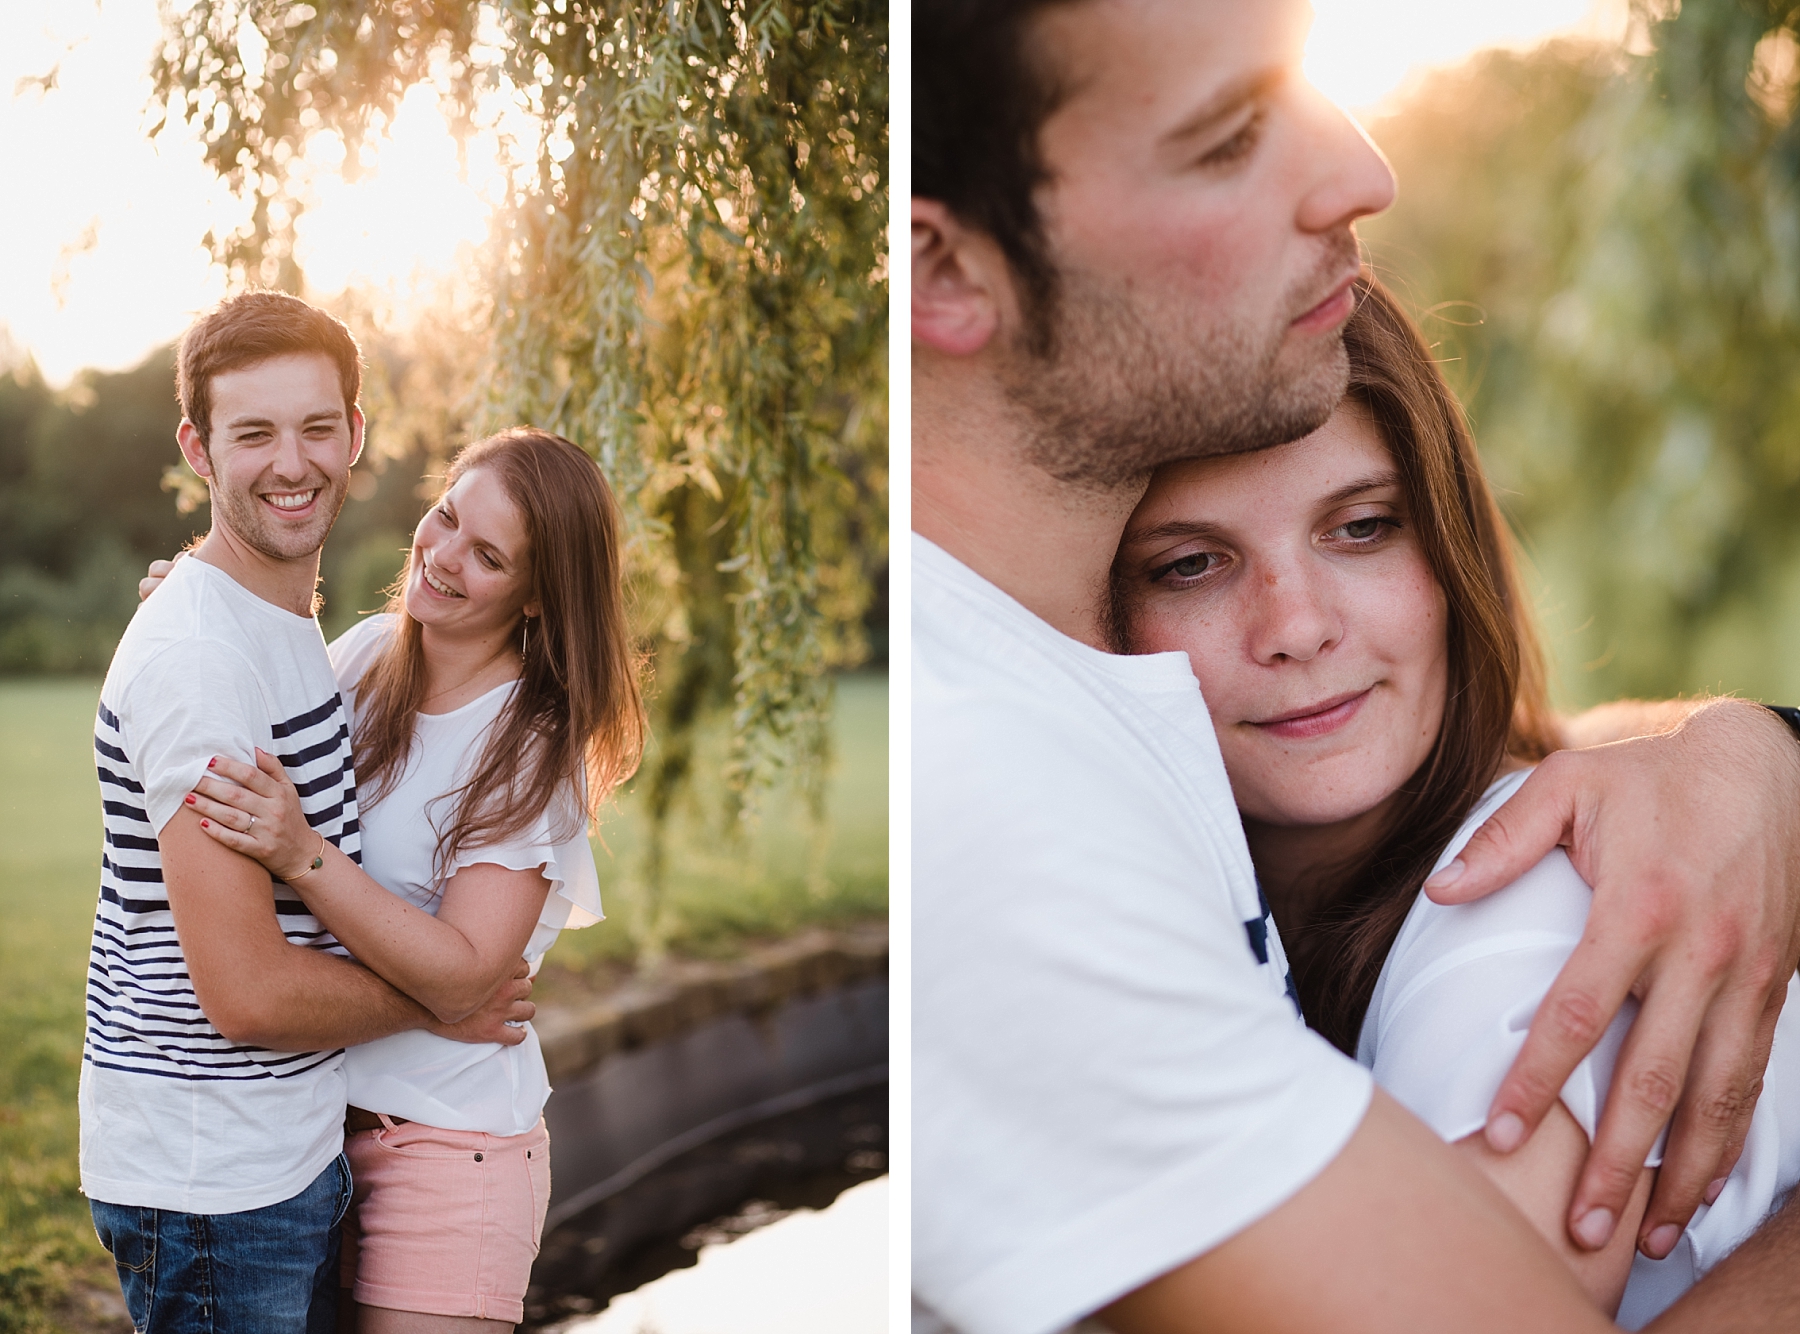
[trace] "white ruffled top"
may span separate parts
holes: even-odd
[[[1493,1096],[1521,1048],[1540,1001],[1583,936],[1592,893],[1559,848],[1510,885],[1473,904],[1445,907],[1419,895],[1384,965],[1360,1034],[1358,1059],[1385,1089],[1449,1143],[1482,1129]],[[1616,1323],[1638,1330],[1748,1236],[1800,1179],[1800,985],[1790,981],[1788,1001],[1777,1027],[1763,1093],[1756,1108],[1743,1154],[1714,1205],[1700,1207],[1675,1250],[1660,1263],[1636,1255]],[[1577,1066],[1560,1092],[1562,1101],[1591,1141],[1604,1111],[1613,1070],[1639,1006],[1629,999],[1592,1053]],[[1520,787],[1529,771],[1506,775],[1491,787],[1441,855],[1434,870],[1448,863],[1484,821]],[[1660,1165],[1666,1128],[1645,1163]]]
[[[516,685],[508,682],[451,713],[418,716],[412,752],[402,777],[378,803],[361,805],[363,870],[390,891],[428,913],[437,913],[444,884],[462,867],[481,863],[541,872],[552,886],[525,952],[534,972],[561,930],[589,926],[602,919],[598,876],[577,792],[572,783],[529,828],[506,842],[461,850],[440,875],[433,872],[439,832],[453,814],[441,797],[459,787],[476,767],[489,732]],[[418,1029],[349,1048],[345,1063],[351,1105],[445,1128],[512,1136],[534,1128],[550,1091],[537,1035],[526,1024],[527,1040],[515,1046],[458,1043]],[[360,622],[329,646],[333,666],[353,719],[356,715],[355,686],[392,630],[393,616],[377,615]]]

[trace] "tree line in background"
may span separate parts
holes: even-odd
[[[1478,439],[1538,578],[1563,703],[1576,706],[1611,697],[1725,689],[1772,699],[1800,696],[1800,285],[1800,49],[1795,27],[1800,5],[1753,0],[1637,0],[1626,50],[1560,42],[1527,54],[1492,53],[1432,79],[1371,132],[1393,161],[1402,191],[1396,208],[1363,228],[1376,266],[1416,307],[1470,410]]]
[[[265,285],[305,293],[293,226],[309,200],[305,147],[317,135],[338,135],[352,164],[414,86],[433,88],[455,127],[496,132],[511,175],[487,251],[466,277],[474,307],[387,340],[376,464],[414,477],[470,438],[510,424],[560,431],[599,459],[625,505],[636,627],[652,670],[652,745],[643,776],[654,829],[647,880],[659,886],[667,815],[690,786],[702,721],[728,715],[727,804],[744,811],[778,774],[798,780],[822,816],[833,674],[884,650],[887,471],[887,9],[883,0],[490,0],[455,6],[428,0],[200,0],[168,10],[153,69],[159,109],[199,130],[208,163],[245,206],[241,228],[207,237],[235,287]],[[86,376],[71,395],[50,396],[25,371],[0,390],[0,452],[11,509],[42,515],[0,541],[0,670],[98,669],[130,605],[131,583],[116,572],[176,545],[190,529],[155,486],[173,421],[166,356],[128,376]],[[347,509],[326,556],[327,622],[371,598],[417,512],[417,496],[379,481]],[[367,345],[376,324],[350,320]]]

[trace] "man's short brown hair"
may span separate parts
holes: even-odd
[[[194,425],[204,446],[210,444],[211,381],[214,376],[282,355],[316,353],[328,357],[337,368],[348,417],[353,412],[361,387],[361,355],[356,341],[343,322],[295,297],[276,291],[251,291],[227,300],[188,329],[181,342],[177,370],[177,394],[184,417]]]

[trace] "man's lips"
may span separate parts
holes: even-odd
[[[1291,327],[1304,332],[1319,332],[1338,327],[1347,322],[1355,309],[1354,283],[1358,274],[1353,271],[1342,279],[1323,300],[1294,320]]]
[[[1374,687],[1340,695],[1265,719],[1252,721],[1251,725],[1282,739],[1308,739],[1328,734],[1344,727],[1355,715]]]
[[[260,493],[260,497],[268,507],[283,515],[303,515],[309,513],[323,488],[316,487],[299,490]]]

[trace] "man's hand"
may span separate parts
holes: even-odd
[[[1490,1107],[1487,1136],[1494,1149],[1508,1153],[1536,1128],[1574,1068],[1596,1043],[1628,993],[1643,1004],[1617,1065],[1603,1120],[1571,1204],[1569,1228],[1577,1243],[1594,1250],[1608,1240],[1657,1134],[1675,1114],[1664,1162],[1639,1230],[1638,1247],[1655,1259],[1669,1254],[1702,1198],[1712,1198],[1737,1161],[1760,1088],[1780,1007],[1800,953],[1800,747],[1782,722],[1759,705],[1720,699],[1697,707],[1665,733],[1550,756],[1450,865],[1425,884],[1437,903],[1469,902],[1510,883],[1559,843],[1596,893],[1583,940],[1537,1011],[1523,1049]]]
[[[527,1032],[522,1025],[534,1017],[536,1008],[529,998],[533,989],[529,963],[522,958],[513,975],[502,983],[482,1006],[455,1024],[434,1021],[426,1026],[430,1032],[453,1040],[470,1044],[495,1043],[510,1046],[523,1042]]]

